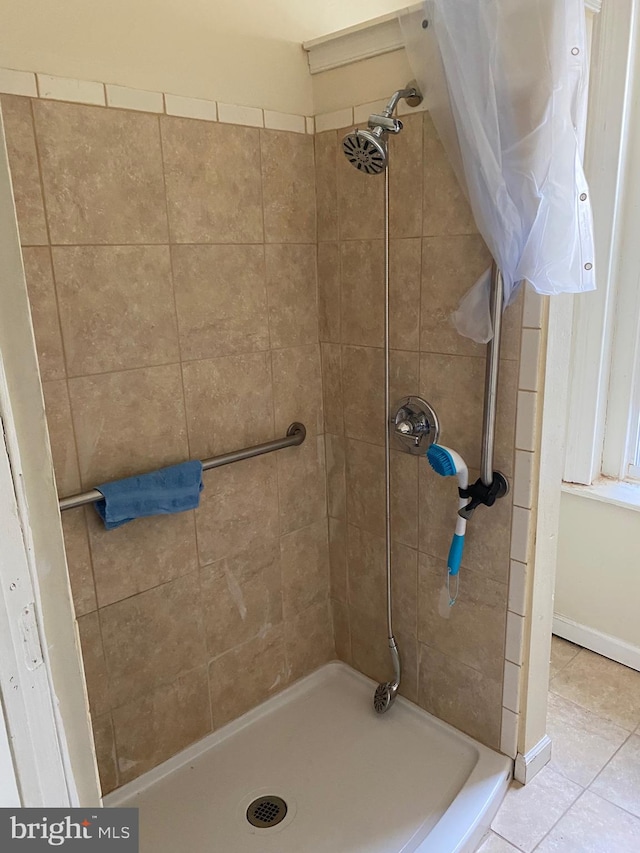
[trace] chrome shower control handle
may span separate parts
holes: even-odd
[[[439,425],[436,413],[428,402],[418,397],[406,397],[398,403],[395,414],[391,414],[389,427],[390,431],[395,438],[395,446],[403,451],[417,455],[426,453],[428,447],[438,439]]]

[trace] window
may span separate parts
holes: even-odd
[[[585,160],[594,210],[598,291],[575,297],[565,481],[589,486],[603,477],[640,483],[640,245],[640,125],[640,53],[636,46],[637,0],[620,0],[606,23],[607,6],[598,17],[593,37],[589,108]]]

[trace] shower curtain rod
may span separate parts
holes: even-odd
[[[220,467],[231,463],[248,459],[289,447],[302,445],[306,437],[306,428],[302,423],[294,422],[289,426],[285,437],[231,452],[207,459],[202,462],[203,470],[207,470]],[[100,500],[104,497],[96,488],[82,493],[59,499],[59,505],[60,511],[74,508]]]

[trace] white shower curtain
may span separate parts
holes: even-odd
[[[587,56],[584,0],[427,0],[424,13],[404,15],[401,21],[410,60],[450,159],[466,189],[478,228],[503,274],[505,306],[512,300],[521,282],[526,280],[541,294],[575,293],[595,289],[593,231],[589,193],[582,166],[582,147],[587,93]],[[486,272],[462,301],[453,318],[459,332],[481,343],[492,337],[489,307],[490,271]],[[425,33],[421,21],[430,22]]]

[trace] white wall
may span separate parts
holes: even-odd
[[[117,84],[301,114],[312,115],[312,83],[302,42],[401,8],[400,0],[325,0],[321,3],[305,0],[93,0],[0,0],[0,67],[4,67]]]
[[[312,79],[314,111],[316,115],[326,113],[343,108],[367,103],[378,100],[388,100],[396,90],[405,86],[413,77],[406,52],[402,49],[314,75]]]
[[[555,614],[585,627],[592,632],[604,634],[637,648],[638,660],[640,665],[640,512],[565,492],[562,496],[555,602]]]

